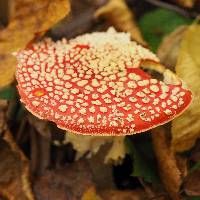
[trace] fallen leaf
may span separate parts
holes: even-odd
[[[17,98],[17,94],[16,87],[12,86],[8,86],[10,87],[6,87],[1,90],[0,91],[0,99],[4,99],[8,100],[15,99]]]
[[[88,189],[83,195],[81,199],[82,200],[104,200],[96,193],[96,189],[93,187],[92,187]]]
[[[111,163],[118,164],[122,162],[125,157],[126,153],[126,150],[124,142],[125,137],[123,136],[119,137],[113,137],[113,140],[112,145],[105,158],[105,163]]]
[[[145,191],[143,190],[138,189],[136,190],[127,190],[119,191],[121,190],[116,190],[112,189],[114,190],[105,190],[99,191],[100,196],[104,199],[102,200],[141,200],[148,199],[146,195],[145,196]]]
[[[3,138],[0,138],[0,159],[1,157],[0,166],[0,195],[10,200],[34,200],[34,199],[30,185],[29,174],[29,165],[28,161],[24,155],[20,150],[14,141],[11,134],[8,131],[4,133]]]
[[[91,188],[95,187],[95,186],[92,180],[92,176],[89,168],[86,161],[82,160],[81,160],[67,166],[52,170],[46,170],[44,174],[35,181],[33,186],[35,195],[37,200],[67,200],[65,199],[74,200],[80,200],[86,191],[87,191]]]
[[[188,157],[184,155],[178,154],[173,154],[175,155],[176,163],[177,166],[180,171],[182,179],[183,178],[187,176],[189,171],[188,164]]]
[[[128,153],[131,157],[133,161],[133,171],[131,175],[137,177],[144,179],[146,182],[153,183],[157,184],[160,183],[159,176],[157,172],[156,159],[155,161],[154,153],[152,147],[151,141],[149,137],[144,135],[140,135],[136,137],[138,138],[132,138],[132,140],[128,138],[126,138],[126,146],[128,150]],[[141,140],[136,140],[138,139],[143,139]]]
[[[154,129],[152,129],[152,136],[153,146],[157,160],[158,163],[160,176],[166,190],[169,194],[172,199],[175,200],[181,200],[182,198],[179,193],[180,188],[181,184],[181,173],[177,166],[176,160],[174,154],[171,150],[170,146],[170,142],[168,141],[165,128],[160,126]]]
[[[159,46],[159,45],[164,37],[165,36],[169,34],[173,31],[179,26],[188,24],[192,21],[179,15],[175,12],[165,9],[160,8],[146,13],[140,19],[138,24],[142,33],[142,34],[152,50],[156,52]]]
[[[76,160],[80,159],[83,156],[87,153],[88,153],[87,156],[88,158],[95,154],[99,151],[100,147],[106,143],[108,143],[112,142],[112,137],[91,136],[89,136],[79,135],[71,133],[66,133],[65,138],[66,139],[62,142],[65,144],[70,143],[74,146],[73,147],[77,152],[76,156]]]
[[[197,0],[172,0],[175,2],[184,7],[191,8],[193,7],[196,1]]]
[[[136,22],[134,18],[133,12],[131,12],[126,4],[125,0],[109,0],[107,4],[103,6],[96,11],[95,16],[98,17],[102,16],[106,18],[111,24],[121,31],[128,32],[130,32],[132,39],[133,39],[139,43],[146,46],[147,45],[142,36]]]
[[[95,189],[99,186],[97,181],[96,186],[93,180],[93,176],[91,172],[91,167],[86,160],[81,160],[72,164],[59,168],[51,170],[47,170],[42,176],[37,178],[33,185],[35,195],[37,200],[79,200],[128,200],[126,199],[135,200],[142,200],[146,198],[144,190],[138,189],[133,191],[127,190],[122,191],[115,189]],[[96,173],[99,173],[98,169],[96,169]]]
[[[197,140],[195,147],[192,149],[191,154],[189,159],[193,161],[193,162],[197,162],[200,161],[200,140]]]
[[[170,70],[175,71],[175,66],[177,62],[178,55],[180,47],[180,44],[183,37],[183,35],[187,29],[187,26],[181,26],[177,28],[174,31],[168,35],[164,37],[157,51],[157,54],[160,59],[161,63],[168,67]]]
[[[200,169],[200,160],[198,161],[194,164],[190,170],[190,172],[194,172],[192,171]]]
[[[188,177],[187,176],[183,184],[183,189],[188,196],[200,196],[200,169],[196,169],[198,170],[194,170]]]
[[[6,114],[7,106],[8,104],[6,100],[0,100],[0,136],[6,129]]]
[[[103,22],[101,22],[94,20],[94,14],[97,8],[98,8],[107,1],[105,0],[97,0],[93,1],[83,0],[74,0],[76,1],[71,1],[71,10],[70,14],[50,29],[50,36],[51,36],[55,39],[59,39],[64,37],[67,38],[73,38],[77,36],[77,35],[81,35],[92,31],[92,32],[102,30],[107,30],[109,27],[107,23],[102,21]]]
[[[190,149],[194,145],[196,141],[200,136],[200,84],[199,80],[200,72],[200,59],[199,55],[200,49],[200,25],[195,24],[190,26],[184,35],[181,45],[177,63],[176,68],[177,75],[185,81],[188,86],[192,91],[193,95],[193,101],[188,109],[180,116],[173,120],[172,125],[172,147],[174,151],[179,152],[185,151]]]
[[[71,143],[76,151],[77,151],[76,158],[76,160],[80,159],[83,156],[87,154],[88,159],[89,158],[97,153],[101,147],[103,145],[107,143],[112,143],[112,145],[108,152],[107,152],[106,156],[104,160],[105,163],[118,163],[122,161],[122,160],[125,156],[126,152],[124,142],[124,137],[116,137],[104,136],[106,137],[98,136],[89,136],[79,135],[71,133],[67,133],[65,137],[64,144],[69,143]]]
[[[9,84],[14,80],[15,68],[15,64],[16,60],[12,54],[12,53],[21,49],[25,48],[27,44],[33,40],[38,33],[43,33],[49,29],[52,26],[66,15],[70,11],[69,1],[65,0],[40,0],[36,2],[32,0],[26,1],[17,0],[14,5],[16,10],[12,16],[8,26],[0,32],[0,88],[1,88]]]
[[[97,186],[98,189],[108,189],[115,188],[115,185],[113,175],[113,165],[105,164],[102,162],[105,158],[105,156],[109,149],[111,145],[110,144],[106,144],[101,147],[100,151],[96,152],[98,153],[96,154],[89,159],[87,159],[87,162],[90,168],[92,174],[93,180]]]

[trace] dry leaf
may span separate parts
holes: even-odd
[[[196,1],[197,0],[172,0],[175,2],[184,7],[191,8],[193,7]]]
[[[124,0],[109,0],[107,4],[100,8],[96,11],[95,16],[98,17],[102,16],[106,18],[110,23],[118,29],[125,32],[130,32],[132,39],[133,39],[139,43],[146,46],[147,45],[142,36],[134,18],[132,11],[130,11]]]
[[[92,187],[88,189],[83,195],[81,199],[82,200],[104,200],[100,197],[99,196],[96,192],[96,189],[93,187]]]
[[[85,34],[85,33],[93,31],[107,30],[110,26],[105,22],[100,23],[95,21],[94,20],[94,14],[97,8],[98,8],[108,0],[96,0],[92,1],[84,0],[74,0],[76,1],[71,1],[71,11],[68,17],[64,19],[54,26],[53,26],[51,30],[51,34],[55,39],[59,39],[64,37],[69,38],[73,38],[79,35]]]
[[[125,137],[123,136],[119,137],[114,137],[113,140],[112,146],[107,154],[105,158],[105,163],[113,163],[117,164],[122,162],[125,156],[126,152],[126,150],[124,142]]]
[[[0,100],[0,136],[6,129],[6,114],[7,104],[7,100]]]
[[[152,133],[153,145],[155,153],[158,163],[160,176],[163,183],[166,189],[170,196],[173,200],[180,200],[182,199],[180,195],[179,196],[179,191],[181,183],[181,173],[177,166],[174,154],[171,150],[169,143],[170,143],[167,138],[166,132],[164,128],[160,126],[152,130]]]
[[[175,151],[179,152],[184,151],[190,149],[194,145],[196,141],[200,136],[200,80],[199,82],[200,74],[200,58],[199,54],[200,50],[200,25],[195,24],[190,26],[184,35],[181,46],[176,67],[176,71],[178,76],[184,80],[193,93],[193,101],[188,109],[179,117],[172,121],[172,147]]]
[[[200,196],[200,169],[195,170],[191,175],[189,175],[185,180],[183,186],[185,193],[189,196]]]
[[[70,143],[74,146],[73,147],[77,152],[76,156],[76,160],[80,159],[83,156],[88,152],[87,157],[91,157],[91,156],[96,154],[99,151],[100,147],[106,143],[108,143],[112,142],[112,137],[91,136],[89,136],[79,135],[71,133],[66,133],[64,142],[63,143],[65,144]]]
[[[1,160],[0,171],[0,195],[1,195],[10,200],[34,200],[34,199],[30,185],[29,180],[29,165],[28,161],[20,150],[15,143],[10,133],[9,132],[5,132],[3,139],[0,139],[0,156]]]
[[[93,181],[93,176],[91,171],[91,167],[86,160],[81,160],[67,166],[60,168],[52,170],[46,170],[43,176],[39,177],[34,184],[34,192],[37,200],[96,200],[128,200],[126,199],[135,200],[143,200],[146,196],[144,190],[136,190],[132,191],[128,190],[126,191],[122,191],[115,189],[105,189],[97,190],[94,182]],[[97,165],[93,166],[96,173],[100,172],[94,167]],[[97,181],[97,187],[99,184]]]
[[[84,193],[90,188],[91,188],[95,187],[94,182],[93,184],[91,172],[88,165],[86,161],[82,160],[80,161],[79,161],[64,167],[52,170],[46,170],[46,172],[34,182],[34,192],[37,200],[80,200]]]
[[[191,154],[189,159],[192,161],[196,162],[200,161],[200,140],[198,140],[194,148],[192,149]]]
[[[98,153],[94,156],[93,156],[89,159],[87,159],[88,164],[90,168],[92,174],[93,180],[96,184],[99,190],[100,189],[108,189],[115,188],[115,184],[113,178],[113,165],[104,164],[102,161],[105,159],[105,156],[109,149],[111,145],[109,144],[105,144],[107,145],[103,145]]]
[[[158,49],[157,54],[160,59],[161,63],[168,67],[168,68],[173,71],[176,69],[174,69],[177,62],[177,59],[180,47],[180,44],[184,34],[187,28],[187,26],[181,26],[174,30],[171,34],[170,34],[164,38]]]
[[[0,32],[0,88],[5,86],[9,84],[13,81],[15,72],[15,59],[12,53],[21,49],[25,48],[28,43],[35,38],[36,33],[43,33],[60,20],[68,13],[70,9],[69,2],[66,0],[40,0],[36,1],[32,0],[27,1],[23,0],[16,0],[14,6],[15,4],[15,13],[11,15],[11,20],[8,26]]]
[[[65,139],[64,143],[71,143],[76,151],[77,151],[76,158],[77,160],[83,156],[87,153],[87,156],[88,158],[96,154],[99,150],[101,146],[107,143],[112,143],[112,145],[107,154],[104,161],[107,163],[113,162],[116,163],[121,162],[125,156],[126,152],[124,142],[124,136],[120,137],[114,137],[104,136],[106,137],[98,136],[89,136],[79,135],[71,133],[67,133]]]
[[[119,191],[121,190],[116,190],[112,189],[114,190],[103,190],[99,192],[101,197],[104,199],[102,200],[141,200],[148,199],[146,195],[145,196],[145,191],[139,189],[135,190],[127,190]]]

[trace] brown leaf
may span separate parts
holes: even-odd
[[[14,5],[15,11],[11,17],[11,21],[10,21],[8,26],[0,32],[0,88],[5,86],[9,84],[13,81],[15,72],[15,59],[12,53],[21,49],[25,48],[28,43],[33,40],[37,33],[43,33],[60,20],[68,13],[70,9],[69,2],[66,0],[37,0],[39,1],[30,0],[26,1],[16,0]]]
[[[106,1],[107,0],[97,0],[93,1],[83,0],[74,0],[76,1],[71,1],[71,11],[68,17],[65,18],[59,22],[59,23],[52,27],[51,32],[51,36],[52,34],[53,38],[59,38],[57,39],[64,37],[69,38],[73,38],[77,36],[77,35],[81,35],[88,32],[94,31],[107,30],[109,26],[108,26],[106,22],[99,22],[94,20],[94,14],[97,8],[98,8],[103,5]]]
[[[90,168],[92,174],[93,180],[97,186],[98,189],[108,189],[115,188],[115,184],[113,178],[113,165],[108,164],[104,164],[103,161],[105,158],[105,156],[109,150],[111,146],[111,144],[105,144],[105,145],[101,147],[100,151],[94,156],[93,156],[89,159],[87,159],[88,164]]]
[[[170,70],[175,71],[175,66],[177,62],[178,55],[180,47],[180,44],[184,34],[187,28],[187,26],[181,26],[174,30],[171,34],[170,34],[164,38],[160,45],[158,49],[157,54],[160,59],[161,63],[168,67]]]
[[[94,184],[92,180],[92,176],[86,161],[82,160],[61,168],[53,170],[47,170],[44,174],[44,175],[40,177],[35,181],[34,186],[34,192],[37,200],[71,200],[80,200],[84,193],[90,188],[94,187]]]
[[[29,164],[27,159],[26,158],[17,146],[9,132],[5,132],[4,136],[0,140],[0,156],[1,160],[0,165],[0,195],[1,195],[10,200],[34,200],[34,199],[30,185],[29,180]]]
[[[5,100],[0,100],[0,136],[6,129],[6,115],[7,101]]]
[[[191,8],[193,7],[196,1],[197,0],[172,0],[175,2],[184,7]]]
[[[124,0],[109,0],[107,4],[97,10],[95,16],[98,17],[102,16],[106,18],[110,23],[118,29],[125,32],[130,32],[132,39],[136,40],[139,43],[146,46],[147,45],[142,36],[135,20],[134,17],[133,13],[130,11]]]
[[[186,178],[183,185],[185,186],[183,186],[185,193],[189,196],[200,196],[200,169],[199,169],[197,170],[196,170],[190,175]]]
[[[164,128],[165,127],[159,127],[152,130],[152,135],[153,145],[155,153],[158,163],[160,176],[163,183],[167,191],[172,199],[176,200],[180,200],[182,199],[180,195],[179,196],[179,191],[181,183],[181,173],[177,166],[174,154],[171,150],[169,142],[167,138],[166,132]]]
[[[102,200],[142,200],[147,199],[146,194],[145,196],[145,191],[141,190],[137,189],[139,190],[130,191],[130,190],[119,191],[121,190],[116,190],[112,189],[114,190],[103,190],[99,192],[100,196],[104,199]]]
[[[192,149],[190,159],[191,160],[195,162],[196,162],[200,161],[200,140],[198,140],[194,148]]]
[[[193,24],[195,25],[191,25],[185,33],[182,41],[177,63],[176,68],[177,75],[185,81],[188,86],[192,91],[193,95],[193,100],[189,108],[180,116],[173,120],[172,125],[172,146],[175,151],[180,152],[185,151],[189,149],[194,145],[196,141],[200,136],[200,83],[199,79],[200,71],[200,58],[199,54],[200,50],[200,25]]]

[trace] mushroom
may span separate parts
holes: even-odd
[[[96,32],[79,36],[68,41],[64,39],[60,41],[54,42],[48,39],[32,45],[29,49],[23,50],[17,53],[18,62],[16,76],[18,83],[17,87],[23,103],[30,112],[40,118],[52,121],[56,123],[58,127],[70,132],[84,135],[115,136],[129,135],[142,132],[163,124],[173,119],[187,108],[191,101],[192,95],[190,91],[176,75],[161,66],[157,57],[147,49],[130,40],[130,35],[127,33],[118,33],[112,27],[106,32]],[[143,70],[144,64],[147,67],[153,68],[164,75],[164,81],[155,79]]]

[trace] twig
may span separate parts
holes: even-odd
[[[37,134],[33,127],[30,127],[30,132],[29,130],[30,135],[31,151],[30,165],[30,169],[32,177],[36,174],[38,165],[38,147]]]
[[[149,186],[147,186],[147,185],[142,178],[138,178],[139,180],[139,181],[144,188],[145,191],[150,198],[151,199],[155,198],[156,195],[155,194]]]
[[[39,160],[39,165],[37,171],[37,173],[38,175],[42,175],[49,165],[50,164],[50,160],[51,138],[46,138],[39,134],[38,135],[38,140],[39,156],[38,154]]]
[[[195,18],[200,14],[194,11],[192,11],[190,12],[184,9],[172,4],[158,0],[144,0],[147,2],[154,5],[159,7],[168,9],[176,12],[188,18]]]
[[[9,19],[9,7],[11,3],[11,1],[9,0],[8,1],[0,0],[0,24],[3,24],[5,27],[8,23]]]
[[[20,124],[20,126],[16,134],[16,141],[17,143],[21,143],[21,139],[22,141],[24,131],[26,124],[27,121],[26,118],[23,118]]]

